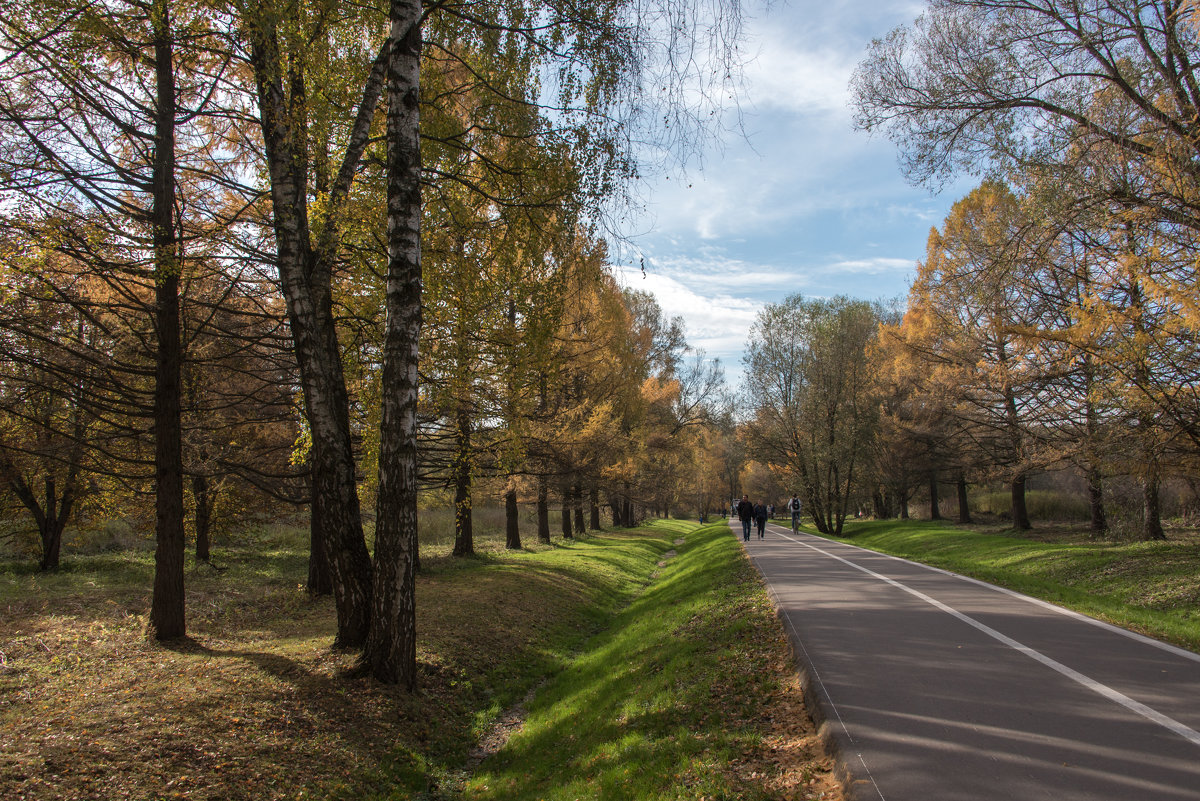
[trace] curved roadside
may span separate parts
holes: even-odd
[[[1200,657],[1081,620],[1047,604],[920,565],[772,526],[765,541],[751,541],[745,549],[765,580],[803,670],[806,693],[828,746],[838,754],[848,797],[858,799],[1000,799],[1052,797],[1058,799],[1131,798],[1179,801],[1200,799],[1200,675]]]
[[[1175,532],[1170,540],[1154,542],[1132,541],[1118,542],[1088,539],[1086,534],[1047,526],[1031,533],[1034,537],[1018,537],[1005,532],[990,533],[943,522],[883,520],[847,522],[845,536],[830,539],[949,571],[1013,590],[1196,652],[1200,652],[1200,537],[1192,532]]]
[[[672,537],[674,557],[662,552],[653,581],[561,671],[551,678],[525,705],[524,723],[497,752],[486,758],[463,787],[463,796],[482,801],[537,798],[552,801],[586,798],[693,801],[700,798],[734,798],[750,801],[841,799],[829,758],[822,749],[791,668],[790,653],[768,597],[724,521],[703,526],[691,522],[658,520],[647,524],[649,534]]]

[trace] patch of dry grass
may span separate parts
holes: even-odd
[[[48,576],[0,566],[0,797],[8,801],[66,801],[72,799],[293,799],[454,798],[475,744],[537,684],[562,671],[586,640],[607,625],[640,592],[671,542],[653,532],[618,532],[533,551],[459,559],[431,555],[418,582],[420,690],[413,696],[354,674],[355,654],[330,650],[336,624],[332,602],[304,592],[304,532],[298,530],[289,544],[278,532],[254,549],[218,551],[221,572],[202,566],[188,572],[189,639],[166,647],[145,640],[149,555],[142,552],[75,559],[68,570]],[[720,769],[764,787],[771,798],[818,797],[795,794],[825,773],[803,707],[780,631],[769,670],[781,677],[771,697],[747,712],[745,724],[762,732],[762,746]]]
[[[144,554],[129,554],[129,566],[108,555],[94,571],[81,559],[67,573],[47,576],[13,572],[0,581],[0,728],[0,797],[7,799],[106,799],[124,798],[255,799],[359,797],[365,792],[388,792],[399,783],[421,784],[464,758],[480,716],[523,683],[520,673],[551,669],[566,645],[592,630],[601,598],[618,595],[631,576],[522,566],[521,558],[473,560],[440,570],[436,566],[418,579],[421,688],[414,697],[352,674],[355,655],[330,651],[336,620],[330,599],[308,597],[295,554],[223,552],[217,558],[232,566],[221,574],[202,566],[188,575],[189,640],[165,647],[144,639],[148,593],[111,575],[111,570],[145,574]]]

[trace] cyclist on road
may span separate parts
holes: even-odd
[[[793,495],[788,504],[788,509],[791,514],[792,529],[794,533],[798,532],[801,510],[801,502],[797,495]]]

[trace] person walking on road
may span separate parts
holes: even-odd
[[[797,495],[794,494],[788,503],[788,510],[791,515],[791,522],[793,531],[798,533],[801,509],[801,502]]]
[[[754,510],[754,516],[759,540],[763,539],[765,534],[765,527],[768,516],[768,512],[767,508],[764,504],[760,503],[755,505]]]
[[[749,542],[750,538],[751,525],[754,517],[754,506],[749,500],[747,495],[743,495],[736,508],[737,515],[742,525],[743,533],[743,541]]]

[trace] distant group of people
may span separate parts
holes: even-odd
[[[748,495],[744,494],[739,502],[733,505],[730,513],[738,518],[742,525],[743,541],[750,542],[752,525],[756,528],[759,539],[765,539],[765,529],[767,520],[774,517],[775,508],[773,504],[753,503],[749,500]],[[787,504],[787,511],[790,513],[793,531],[798,528],[801,509],[801,503],[797,495],[793,495]]]

